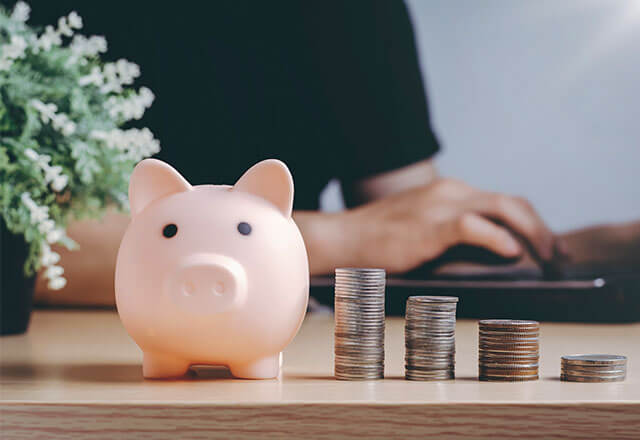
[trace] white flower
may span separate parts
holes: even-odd
[[[3,51],[3,56],[14,59],[21,58],[24,54],[25,50],[27,46],[27,43],[23,37],[16,35],[11,36],[10,44],[5,45],[2,47]]]
[[[58,263],[60,259],[60,255],[56,252],[52,251],[49,245],[44,242],[41,247],[41,265],[45,267]]]
[[[105,94],[110,92],[114,92],[119,93],[123,90],[120,82],[118,78],[116,67],[114,63],[106,63],[103,68],[102,75],[103,73],[104,84],[100,87],[100,91]]]
[[[11,65],[12,65],[14,60],[24,57],[27,43],[23,37],[15,35],[12,35],[10,41],[10,43],[0,46],[1,51],[0,56],[0,70],[8,70]]]
[[[22,1],[18,1],[15,5],[10,19],[20,22],[26,22],[29,18],[31,9],[28,4]]]
[[[129,160],[138,161],[145,157],[151,156],[160,150],[160,144],[153,136],[152,132],[148,128],[139,129],[133,128],[126,130],[113,129],[109,131],[95,130],[90,133],[90,137],[104,142],[107,148],[119,150],[122,154],[122,159]]]
[[[103,68],[101,74],[101,83],[94,81],[90,81],[84,77],[80,79],[80,85],[93,84],[100,86],[100,91],[105,94],[112,92],[119,93],[123,90],[122,85],[131,85],[140,74],[140,69],[138,65],[123,59],[121,59],[114,63],[106,63]],[[91,78],[97,80],[97,76],[92,70],[92,74]]]
[[[35,109],[39,111],[41,118],[42,122],[47,123],[54,118],[57,110],[57,106],[54,103],[46,104],[41,101],[36,99],[31,99],[30,103]]]
[[[48,212],[49,208],[45,206],[38,206],[28,193],[21,193],[21,200],[30,212],[30,219],[31,223],[37,225],[49,219]]]
[[[67,17],[60,17],[58,20],[58,33],[65,36],[71,36],[73,35],[73,31],[70,26],[69,26],[67,21]]]
[[[51,26],[49,25],[45,27],[45,31],[38,39],[34,48],[34,52],[37,53],[41,49],[45,51],[49,51],[53,46],[59,46],[63,43],[59,32],[58,32]]]
[[[102,73],[99,67],[94,66],[89,74],[81,77],[77,80],[80,86],[85,86],[91,84],[98,86],[101,86],[104,82],[104,78]]]
[[[51,183],[51,186],[54,191],[59,192],[63,191],[66,186],[68,183],[68,176],[64,175],[65,174],[60,174],[53,179]]]
[[[45,174],[45,180],[48,182],[52,181],[53,179],[59,175],[63,168],[57,165],[55,166],[50,166],[48,167],[44,170]]]
[[[48,253],[43,253],[41,259],[41,263],[43,267],[47,267],[49,265],[58,263],[60,260],[60,255],[56,252],[52,251],[49,247],[49,249]]]
[[[48,219],[49,217],[49,208],[45,206],[36,206],[35,208],[30,211],[30,215],[32,224],[38,224]]]
[[[39,167],[44,170],[48,168],[49,166],[49,162],[51,161],[51,157],[49,155],[43,154],[44,155],[39,155],[37,161],[36,161]]]
[[[55,228],[55,223],[52,219],[47,219],[39,224],[38,227],[39,232],[46,234],[51,231]]]
[[[99,53],[103,53],[107,51],[107,43],[105,38],[101,36],[92,36],[87,39],[84,35],[75,35],[69,47],[73,53],[77,58],[82,57],[91,57],[96,55]]]
[[[29,194],[30,193],[25,192],[21,194],[21,201],[26,205],[28,209],[33,209],[31,208],[37,206]]]
[[[68,16],[68,22],[70,27],[76,29],[80,29],[83,27],[83,23],[82,18],[78,15],[76,11],[72,11]]]
[[[74,133],[76,128],[75,123],[70,120],[66,115],[62,113],[58,113],[51,118],[52,126],[66,136],[68,136]]]
[[[140,69],[138,65],[134,63],[128,61],[124,59],[119,59],[116,63],[116,68],[121,84],[132,84],[135,79],[140,76]]]
[[[46,239],[49,244],[53,244],[59,241],[63,238],[65,232],[61,229],[53,229],[46,234]]]
[[[28,148],[24,150],[24,152],[27,157],[28,158],[33,161],[37,161],[39,157],[38,153],[36,153],[33,149],[29,148]]]
[[[56,265],[60,259],[60,255],[57,253],[52,251],[49,245],[44,242],[41,247],[41,263],[44,269],[43,274],[49,281],[48,286],[54,290],[60,289],[66,285],[66,280],[62,276],[65,270],[60,266]]]
[[[57,278],[61,276],[64,272],[64,269],[60,266],[55,265],[51,265],[45,270],[44,275],[49,279]]]
[[[76,129],[76,125],[75,123],[71,121],[66,121],[68,122],[65,122],[61,129],[62,133],[66,136],[68,136],[74,133]]]
[[[57,107],[54,103],[46,104],[41,101],[33,98],[30,103],[35,109],[39,111],[42,122],[47,123],[51,121],[53,127],[66,136],[68,136],[74,133],[76,129],[76,124],[70,120],[68,116],[63,113],[57,113]]]
[[[119,118],[126,121],[133,119],[139,119],[143,117],[145,110],[151,106],[155,97],[149,88],[142,87],[138,94],[132,94],[130,97],[126,98],[111,96],[105,104],[105,108],[108,109],[110,116],[115,119]]]
[[[65,188],[68,183],[69,177],[63,174],[62,173],[62,167],[57,165],[50,165],[51,159],[50,155],[39,154],[32,149],[28,148],[25,150],[25,154],[30,160],[34,161],[37,165],[44,173],[45,182],[51,185],[52,189],[57,192],[61,192]],[[29,198],[26,202],[23,196],[23,202],[29,206],[38,206]],[[56,126],[56,121],[61,115],[54,115],[53,125]],[[75,124],[67,120],[63,124],[72,124],[72,127],[75,131]]]
[[[58,277],[53,279],[49,281],[48,286],[49,289],[54,290],[59,290],[65,287],[66,283],[67,283],[66,279],[62,277]]]

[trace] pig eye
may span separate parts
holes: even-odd
[[[171,224],[166,225],[163,229],[162,233],[165,238],[170,238],[174,237],[177,233],[178,229],[176,224],[171,223]]]
[[[238,224],[237,229],[240,234],[245,235],[245,236],[250,234],[252,230],[251,225],[245,222],[242,222]]]

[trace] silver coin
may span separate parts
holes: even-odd
[[[625,375],[606,377],[590,377],[576,376],[561,374],[560,378],[562,381],[579,382],[601,383],[604,382],[618,382],[623,381],[627,378]]]
[[[510,382],[515,382],[526,381],[539,380],[539,375],[535,373],[534,375],[522,376],[499,376],[479,375],[478,378],[481,381]]]
[[[405,329],[409,330],[422,331],[432,329],[438,331],[444,330],[451,331],[455,331],[455,320],[453,319],[449,321],[431,321],[423,320],[425,321],[409,320],[406,321]]]
[[[440,316],[449,314],[452,315],[456,315],[457,305],[455,304],[441,304],[439,305],[428,306],[426,305],[414,306],[410,305],[405,309],[407,314],[417,316],[415,315],[423,314],[433,316]]]
[[[377,356],[382,354],[384,354],[384,350],[376,347],[372,347],[368,349],[364,347],[354,347],[350,348],[342,346],[338,347],[334,350],[335,355],[350,356],[364,356],[373,355]]]
[[[450,370],[448,369],[455,370],[455,363],[431,363],[409,362],[405,362],[405,370],[419,369],[439,371],[442,370]]]
[[[444,351],[440,352],[428,352],[412,350],[407,350],[405,356],[406,359],[428,359],[436,361],[437,360],[451,360],[455,359],[455,353],[447,352]]]
[[[433,377],[447,377],[452,375],[456,372],[452,369],[423,369],[417,368],[407,367],[406,373],[415,377],[426,377],[424,378]]]
[[[481,363],[480,366],[485,368],[502,369],[530,369],[539,367],[539,363],[520,364],[495,362],[493,363]]]
[[[527,320],[516,320],[494,319],[487,319],[479,321],[479,326],[494,327],[520,327],[535,326],[539,326],[539,322],[535,321]]]
[[[455,341],[448,343],[441,343],[430,341],[421,342],[407,341],[405,344],[405,348],[409,350],[417,350],[424,351],[437,350],[450,352],[455,350]]]
[[[590,366],[595,365],[603,365],[607,366],[612,365],[625,365],[628,357],[620,355],[596,354],[586,355],[588,354],[580,354],[578,355],[567,355],[560,357],[563,363],[575,365],[586,365]]]
[[[534,358],[526,359],[502,358],[479,358],[479,365],[514,365],[521,366],[539,363],[539,356]]]
[[[344,377],[348,376],[353,377],[382,377],[384,374],[384,369],[381,365],[381,367],[373,369],[366,369],[359,367],[349,367],[337,368],[333,371],[335,375],[340,375]]]
[[[412,364],[405,364],[406,369],[415,372],[422,372],[426,374],[436,374],[439,372],[453,372],[455,368],[454,364],[449,365],[445,365],[441,367],[436,367],[428,365]]]
[[[562,371],[560,375],[588,378],[592,377],[597,378],[603,378],[603,379],[615,377],[626,376],[626,371],[613,372],[609,373],[588,373],[580,372],[566,371]]]
[[[341,268],[336,268],[335,271],[336,274],[354,274],[369,273],[373,273],[378,274],[384,276],[386,272],[384,268],[375,268],[353,267],[343,267]]]
[[[425,334],[415,335],[409,334],[405,336],[405,342],[426,343],[451,343],[455,342],[455,335],[437,335]]]
[[[440,353],[435,352],[433,353],[419,352],[415,352],[407,351],[405,358],[412,359],[418,359],[435,360],[433,361],[440,360],[455,360],[455,353],[444,352]]]
[[[591,371],[562,369],[560,374],[565,374],[579,376],[598,376],[605,377],[609,376],[626,375],[626,369],[611,370],[605,371]]]
[[[437,374],[433,374],[425,375],[421,373],[417,372],[407,371],[405,375],[406,380],[417,381],[436,381],[451,380],[455,379],[455,372],[444,372]]]

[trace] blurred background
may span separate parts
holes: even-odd
[[[640,0],[541,0],[537,1],[485,0],[481,2],[470,0],[407,0],[414,25],[423,76],[428,90],[432,122],[443,148],[436,160],[443,175],[459,178],[479,188],[521,195],[529,199],[554,230],[563,231],[596,223],[626,221],[640,218],[640,122]],[[334,211],[342,206],[338,183],[334,181],[323,194],[323,207]]]

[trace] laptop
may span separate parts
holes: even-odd
[[[601,322],[640,322],[640,271],[620,270],[610,267],[567,267],[560,269],[543,271],[537,268],[523,268],[512,262],[483,259],[483,267],[464,262],[448,272],[435,270],[435,262],[402,275],[392,275],[387,278],[386,311],[388,315],[403,316],[407,297],[415,295],[442,295],[459,297],[457,317],[480,319],[530,319],[542,321]],[[323,304],[333,304],[333,276],[311,278],[311,294]]]

